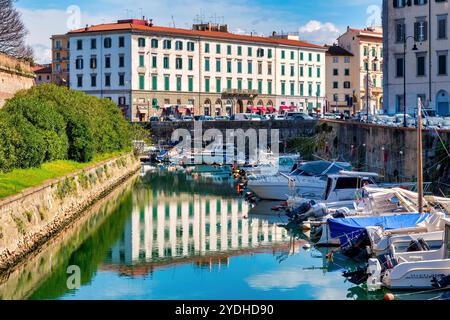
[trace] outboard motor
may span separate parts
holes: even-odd
[[[361,267],[354,271],[346,271],[342,273],[343,277],[347,278],[348,281],[356,285],[359,285],[366,282],[368,280],[369,276],[367,272],[368,266],[364,266],[366,267]]]

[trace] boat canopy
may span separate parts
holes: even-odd
[[[299,174],[301,171],[303,175],[315,176],[322,175],[336,174],[343,170],[351,171],[352,167],[349,163],[339,162],[333,162],[318,160],[320,161],[312,161],[308,162],[300,163],[296,170]]]
[[[383,216],[360,217],[348,218],[343,218],[329,219],[328,224],[330,231],[331,238],[339,238],[342,247],[346,246],[351,239],[355,239],[368,227],[373,227],[380,226],[385,230],[408,228],[416,227],[419,224],[426,220],[429,216],[429,214],[412,213],[412,214],[391,215]]]

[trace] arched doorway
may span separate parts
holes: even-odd
[[[206,99],[203,106],[203,112],[204,110],[203,114],[207,116],[210,116],[211,114],[211,100],[207,99]]]
[[[244,113],[244,107],[243,102],[242,100],[238,100],[237,103],[237,112],[235,113]]]
[[[215,116],[221,116],[222,112],[222,101],[221,99],[217,99],[215,103]]]
[[[438,115],[445,116],[450,115],[449,101],[449,97],[448,92],[444,90],[440,90],[437,95],[436,100],[436,110]]]
[[[232,115],[233,105],[233,101],[230,99],[229,98],[226,102],[225,109],[227,115],[230,116]]]
[[[269,100],[267,103],[267,108],[269,112],[269,113],[273,113],[277,110],[274,107],[274,105],[272,101],[273,100]]]

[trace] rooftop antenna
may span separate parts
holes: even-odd
[[[139,8],[139,13],[140,13],[139,17],[143,17],[143,9],[141,8]]]
[[[173,28],[176,28],[175,21],[174,20],[174,16],[173,15],[171,16],[172,20]]]

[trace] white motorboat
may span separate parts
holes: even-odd
[[[391,289],[400,289],[417,290],[441,288],[450,285],[450,220],[446,219],[443,235],[443,241],[441,247],[436,250],[410,251],[398,250],[399,243],[393,243],[390,247],[390,255],[388,259],[381,264],[379,258],[373,258],[369,260],[368,273],[370,275],[367,281],[367,286],[369,291],[375,291],[384,287]]]
[[[240,167],[240,170],[244,171],[248,178],[249,177],[255,178],[262,177],[273,176],[279,173],[289,174],[292,170],[300,158],[300,154],[284,154],[277,156],[270,153],[262,155],[260,159],[254,164],[248,164]]]
[[[355,209],[355,201],[359,199],[363,195],[358,195],[360,190],[365,186],[375,186],[376,184],[375,180],[379,175],[375,173],[363,172],[356,172],[342,171],[337,174],[328,175],[325,190],[321,199],[315,199],[317,203],[324,203],[328,209],[337,209],[345,207],[352,209]],[[288,211],[294,211],[306,202],[311,201],[308,198],[296,196],[292,196],[286,201],[287,205]]]
[[[351,169],[351,165],[347,163],[322,161],[301,162],[294,171],[288,175],[281,173],[272,176],[250,177],[248,182],[247,187],[261,199],[268,200],[286,200],[291,196],[298,196],[311,199],[322,199],[327,185],[327,176],[331,174],[335,174],[343,170],[347,170]]]

